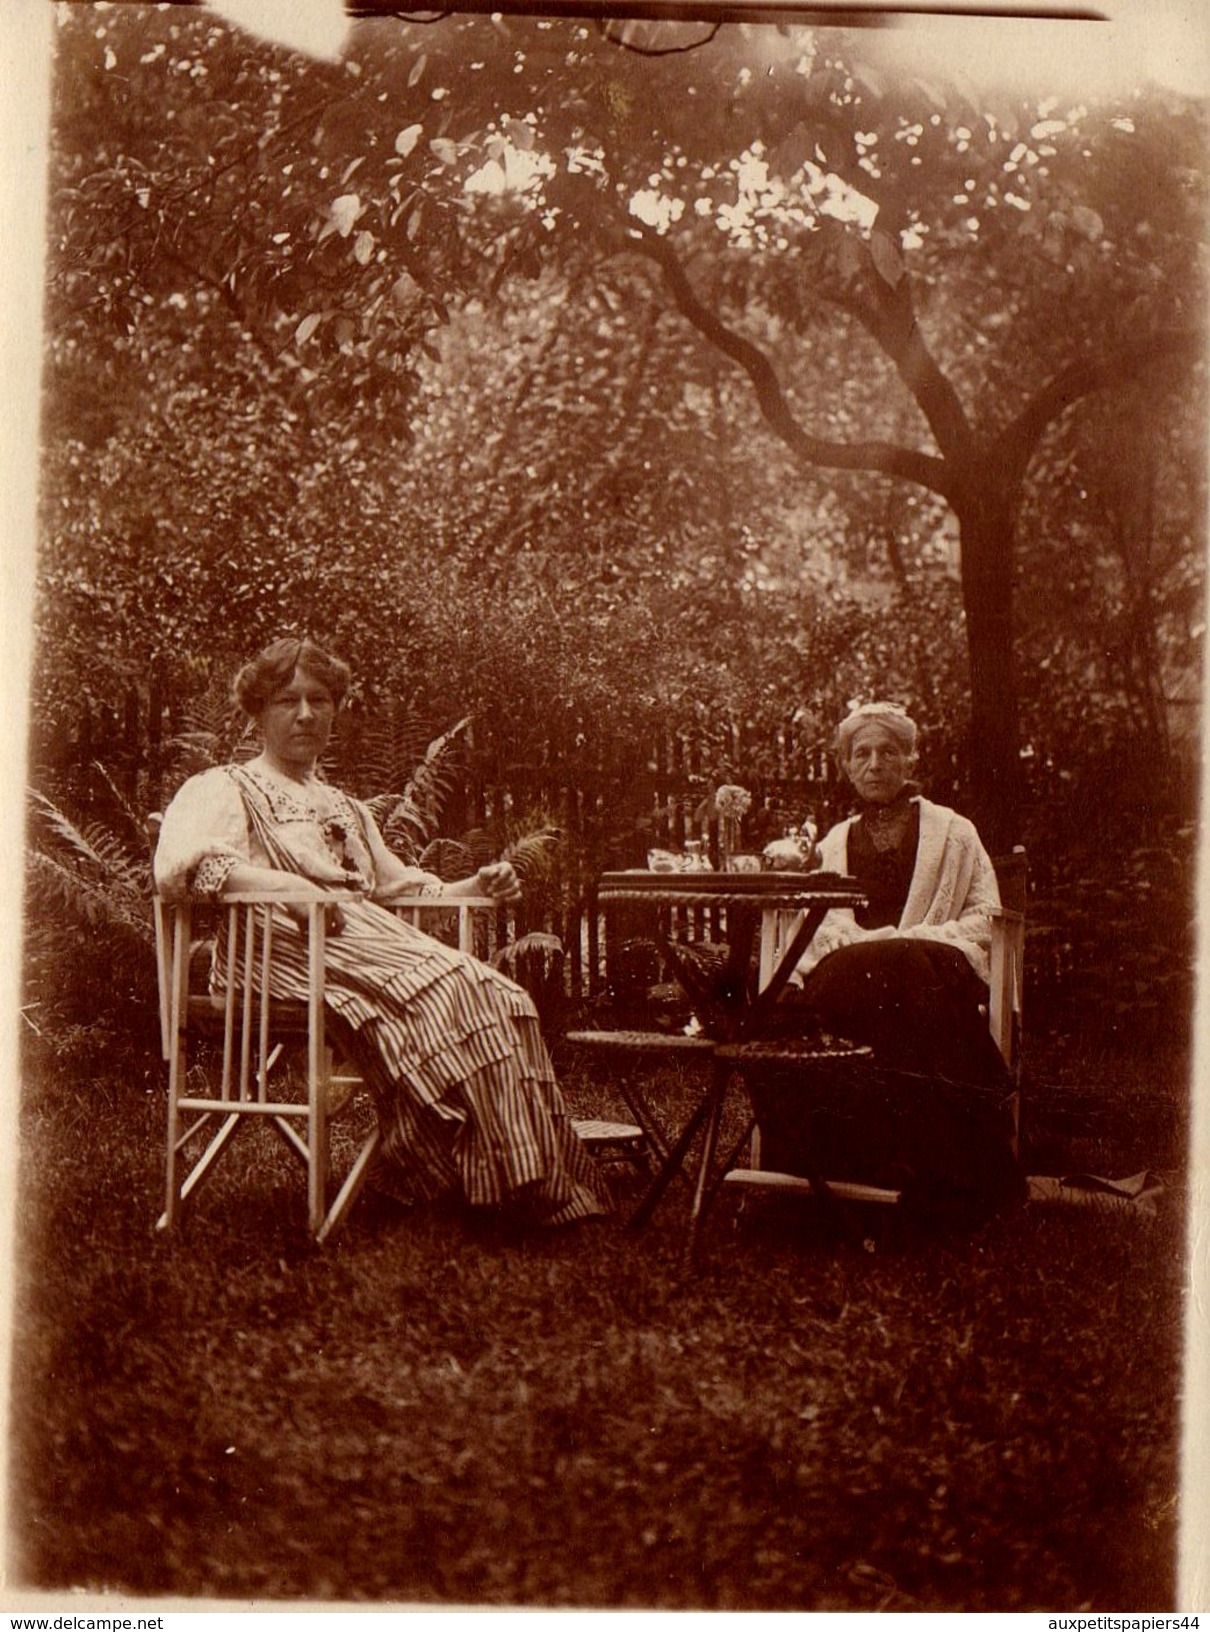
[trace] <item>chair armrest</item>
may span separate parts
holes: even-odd
[[[408,919],[418,928],[421,914],[456,914],[458,919],[458,946],[460,951],[473,955],[475,949],[474,914],[481,911],[495,911],[500,904],[493,898],[486,896],[419,895],[394,897],[387,908]]]
[[[989,1030],[1010,1069],[1017,1067],[1016,1046],[1022,1008],[1025,914],[1013,908],[997,907],[989,910],[991,933],[989,983]]]
[[[264,891],[243,891],[224,893],[213,904],[219,907],[229,905],[295,905],[328,904],[337,905],[351,901],[356,898],[341,892],[323,890],[317,886],[309,889],[303,888],[293,889],[288,892]]]
[[[401,896],[393,898],[388,905],[389,909],[402,908],[409,910],[450,911],[464,908],[483,909],[494,909],[501,904],[490,896],[452,896],[418,894],[414,896]]]

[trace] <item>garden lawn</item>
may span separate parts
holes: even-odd
[[[1157,1218],[1107,1217],[1065,1208],[1022,1208],[967,1236],[928,1235],[885,1213],[870,1226],[873,1249],[829,1234],[813,1202],[771,1197],[719,1201],[695,1278],[675,1275],[688,1187],[677,1184],[645,1235],[623,1228],[641,1179],[625,1166],[611,1167],[622,1206],[618,1219],[523,1238],[452,1210],[367,1195],[327,1250],[305,1243],[300,1175],[262,1129],[246,1136],[173,1236],[158,1235],[164,1099],[156,1066],[96,1066],[84,1048],[31,1069],[22,1116],[22,1191],[12,1433],[10,1580],[14,1585],[158,1596],[460,1605],[843,1610],[1165,1609],[1173,1605],[1183,1241],[1179,1174],[1184,1076],[1177,1060],[1139,1086],[1137,1067],[1056,1046],[1036,1069],[1028,1133],[1055,1172],[1067,1154],[1104,1172],[1163,1167],[1173,1186]],[[577,1111],[612,1110],[607,1082],[564,1066],[567,1091]],[[685,1103],[692,1084],[669,1072],[668,1095]]]

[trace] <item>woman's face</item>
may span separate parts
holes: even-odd
[[[289,771],[308,773],[327,746],[337,706],[331,693],[323,683],[301,669],[296,669],[292,677],[273,694],[257,719],[268,759]]]
[[[887,804],[898,795],[907,781],[911,764],[910,757],[892,732],[886,726],[873,722],[859,728],[851,739],[845,772],[861,799],[871,803]]]

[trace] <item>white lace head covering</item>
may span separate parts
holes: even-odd
[[[852,740],[859,729],[875,723],[889,731],[908,756],[914,755],[917,736],[917,726],[903,708],[895,703],[876,701],[855,706],[840,724],[837,731],[836,750],[841,764],[847,764]]]

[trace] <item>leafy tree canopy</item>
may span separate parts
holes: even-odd
[[[425,25],[384,19],[359,26],[341,63],[315,64],[250,43],[205,13],[125,7],[66,12],[61,31],[53,307],[55,437],[76,544],[51,575],[55,596],[132,593],[102,573],[136,442],[173,489],[119,529],[131,565],[159,556],[163,625],[179,640],[202,636],[188,609],[222,604],[242,633],[276,583],[305,622],[338,606],[353,631],[404,584],[398,651],[422,602],[430,650],[441,623],[473,622],[506,581],[511,609],[547,621],[584,602],[611,644],[624,590],[649,592],[632,625],[688,637],[790,576],[816,604],[871,544],[901,588],[935,551],[947,506],[960,537],[972,710],[985,794],[1011,797],[1017,740],[1012,608],[1023,484],[1048,429],[1091,389],[1132,377],[1146,358],[1196,355],[1204,214],[1201,109],[1157,90],[1121,92],[1102,105],[1017,93],[974,92],[954,77],[901,71],[893,35],[763,25],[629,24],[455,15]],[[186,569],[189,491],[219,547]],[[418,505],[419,481],[454,456],[467,480]],[[333,565],[331,540],[349,527],[352,494],[363,561]],[[201,432],[218,465],[203,472],[185,451]],[[138,417],[130,398],[150,382],[160,415]],[[486,337],[502,354],[487,398]],[[138,418],[140,435],[115,450],[113,432]],[[1129,443],[1129,412],[1119,407],[1112,435]],[[314,605],[298,589],[324,566]],[[910,645],[902,615],[888,644]]]

